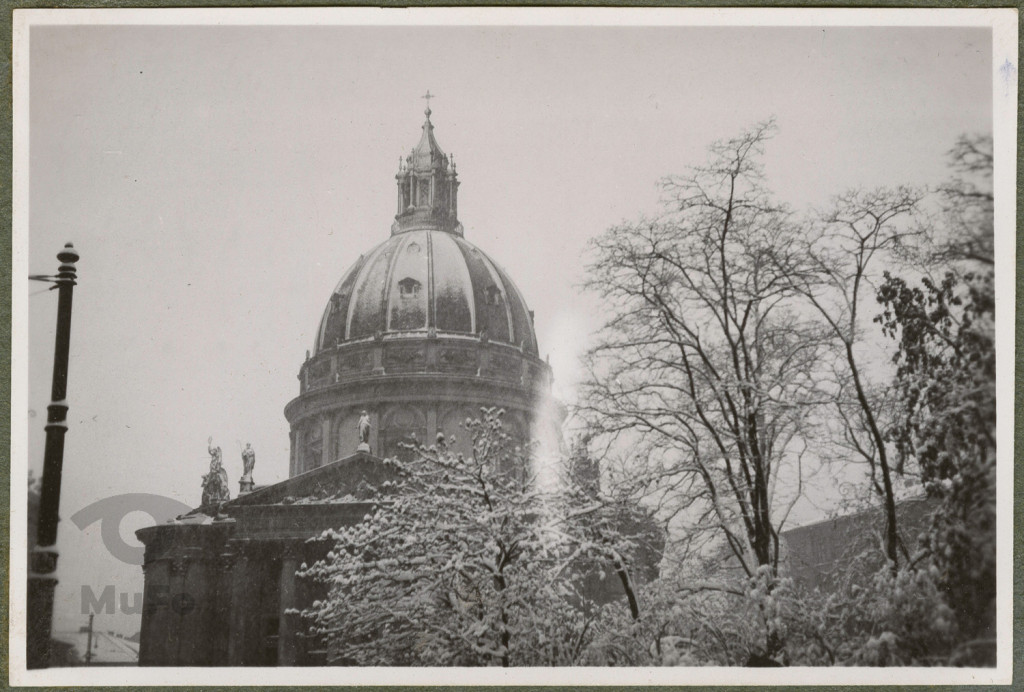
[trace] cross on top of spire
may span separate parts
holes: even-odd
[[[424,96],[420,97],[426,100],[427,104],[425,111],[426,116],[429,118],[431,114],[430,103],[430,99],[437,97],[429,92],[429,88]]]

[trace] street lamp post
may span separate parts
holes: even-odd
[[[49,667],[54,592],[57,581],[55,575],[58,555],[55,545],[56,541],[68,405],[66,401],[73,289],[77,277],[75,263],[80,258],[70,242],[56,255],[60,263],[57,275],[52,280],[58,291],[58,308],[52,380],[51,401],[48,407],[43,472],[37,523],[36,547],[30,553],[27,600],[27,668],[32,669]]]

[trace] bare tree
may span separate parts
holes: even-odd
[[[800,230],[792,221],[788,210],[773,201],[765,188],[759,158],[774,127],[770,121],[736,137],[711,145],[708,163],[663,182],[666,210],[659,218],[616,226],[593,241],[588,286],[603,298],[609,317],[587,359],[590,377],[584,385],[581,412],[601,434],[627,437],[635,450],[633,463],[646,463],[646,490],[657,495],[675,512],[691,517],[691,530],[724,541],[746,576],[778,573],[780,528],[801,490],[803,438],[811,412],[820,399],[815,371],[828,334],[793,309],[796,296],[786,263],[798,264]]]
[[[780,256],[779,269],[820,315],[831,332],[838,348],[833,366],[835,385],[833,392],[834,420],[839,426],[839,438],[847,449],[869,465],[871,485],[883,501],[886,519],[884,538],[885,553],[893,569],[898,569],[900,545],[895,501],[894,470],[885,442],[885,422],[883,418],[885,392],[874,388],[863,364],[870,359],[871,339],[865,336],[863,324],[866,300],[874,301],[875,289],[873,279],[880,278],[880,266],[891,266],[891,261],[913,231],[906,223],[922,197],[918,191],[907,187],[868,191],[851,191],[834,199],[832,207],[806,234],[800,265],[795,265],[790,254]]]
[[[965,260],[987,267],[994,266],[994,193],[992,185],[993,165],[993,138],[989,135],[962,135],[948,153],[953,176],[938,189],[943,218],[929,225],[931,248],[934,252],[932,259],[947,263]]]

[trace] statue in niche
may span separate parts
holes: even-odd
[[[357,425],[357,429],[360,442],[356,451],[370,452],[369,442],[371,426],[369,415],[366,410],[362,410]]]
[[[212,435],[208,440],[208,451],[211,457],[210,462],[209,472],[203,476],[202,485],[203,490],[202,497],[202,506],[219,504],[230,499],[228,487],[228,479],[226,471],[223,467],[221,448],[212,446]]]

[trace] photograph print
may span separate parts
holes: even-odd
[[[879,683],[1009,682],[1011,669],[1014,192],[1018,22],[1014,10],[768,10],[326,9],[322,10],[17,10],[14,15],[14,205],[10,679],[13,684],[820,683],[838,679]]]

